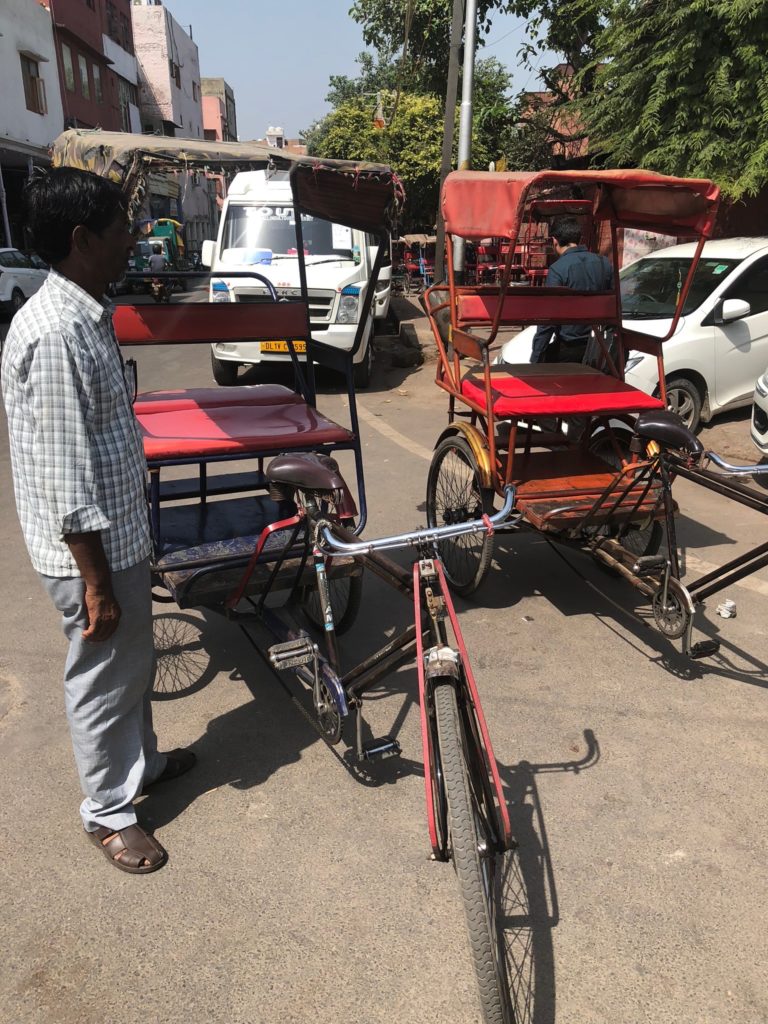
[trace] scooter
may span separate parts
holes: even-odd
[[[150,293],[153,299],[157,303],[165,302],[169,303],[171,298],[172,288],[170,282],[156,278],[152,278],[150,282]]]

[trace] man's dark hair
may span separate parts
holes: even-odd
[[[580,222],[576,217],[570,216],[562,216],[553,219],[550,229],[550,238],[555,239],[561,245],[579,244],[581,242],[582,230]]]
[[[100,234],[121,214],[127,214],[126,197],[116,183],[88,171],[67,167],[59,167],[37,173],[27,183],[24,194],[26,221],[31,237],[32,247],[45,261],[54,266],[64,260],[70,253],[72,234],[76,226],[83,225],[96,234]]]

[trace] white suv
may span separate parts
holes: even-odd
[[[0,304],[13,316],[30,296],[34,294],[43,284],[48,274],[48,270],[35,264],[32,259],[14,248],[0,248]]]
[[[664,362],[669,406],[681,416],[688,427],[693,430],[721,411],[751,404],[756,379],[768,364],[768,237],[719,239],[707,242],[675,334],[664,346]],[[621,270],[622,312],[624,327],[662,338],[668,331],[678,295],[696,248],[693,242],[655,251]],[[648,393],[658,393],[657,358],[633,351],[628,356],[625,370],[627,382]],[[528,328],[501,349],[504,362],[522,362],[529,358],[534,328]]]

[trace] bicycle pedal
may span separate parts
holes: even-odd
[[[711,639],[700,641],[692,645],[691,649],[687,653],[690,658],[696,660],[711,656],[717,654],[720,649],[720,641]]]
[[[650,576],[654,576],[666,569],[668,559],[661,555],[650,555],[648,556],[641,556],[636,559],[634,564],[632,570],[637,577],[642,578]]]
[[[303,636],[296,639],[272,645],[268,650],[270,661],[273,667],[277,669],[285,669],[307,664],[315,660],[317,648],[310,636]]]
[[[381,738],[365,741],[362,745],[361,759],[366,761],[381,759],[398,755],[402,752],[399,742],[391,736],[386,736]]]

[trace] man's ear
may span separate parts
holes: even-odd
[[[86,253],[89,249],[90,239],[88,229],[83,225],[77,225],[74,229],[71,236],[72,248],[72,252],[79,253]]]

